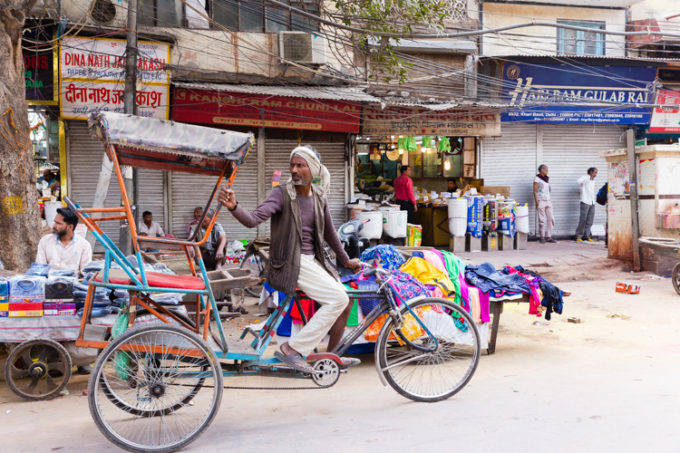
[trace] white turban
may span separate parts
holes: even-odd
[[[323,196],[325,196],[330,186],[330,174],[328,170],[321,162],[320,157],[317,152],[310,147],[302,145],[304,146],[299,146],[292,150],[290,157],[291,161],[294,156],[298,156],[304,159],[309,167],[313,178],[313,186]],[[288,191],[290,196],[294,199],[296,194],[291,178],[288,182]]]

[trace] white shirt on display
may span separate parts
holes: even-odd
[[[580,201],[585,204],[592,205],[596,204],[595,186],[594,179],[591,178],[590,175],[583,175],[578,179],[578,183],[580,187]]]
[[[51,269],[56,270],[62,270],[71,269],[80,272],[88,264],[92,261],[92,249],[88,241],[79,235],[74,234],[72,240],[68,245],[64,246],[58,238],[56,234],[50,234],[41,238],[38,247],[36,262],[44,264],[49,264]]]

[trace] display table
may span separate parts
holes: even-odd
[[[493,298],[495,297],[490,297],[490,315],[492,315],[491,332],[490,331],[489,341],[487,349],[487,353],[490,355],[495,353],[495,349],[499,325],[501,315],[503,311],[503,305],[506,303],[529,303],[529,295],[525,294],[516,295],[516,296]]]
[[[50,339],[56,341],[74,341],[78,338],[82,318],[77,316],[43,316],[41,317],[11,318],[6,317],[0,318],[0,342],[17,343],[32,339]],[[117,315],[113,314],[101,317],[93,317],[91,321],[93,325],[111,327],[115,322]],[[135,319],[135,326],[158,322],[158,318],[153,315],[144,315]],[[177,306],[179,310],[186,314],[186,311],[183,306]]]

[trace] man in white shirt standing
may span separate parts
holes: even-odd
[[[73,233],[78,223],[78,218],[74,212],[69,209],[60,208],[57,211],[53,225],[53,234],[46,235],[39,242],[36,262],[44,264],[49,264],[51,269],[56,270],[62,270],[71,269],[78,273],[92,260],[92,249],[88,241],[82,237]]]
[[[593,222],[595,210],[596,197],[594,180],[598,172],[596,168],[592,167],[587,170],[587,175],[584,175],[577,180],[580,187],[580,214],[578,226],[576,232],[576,241],[580,242],[584,241],[593,242],[591,235],[591,229]]]
[[[163,232],[162,227],[158,223],[153,221],[152,214],[150,211],[145,211],[142,216],[143,221],[139,223],[138,230],[138,235],[142,236],[159,237],[164,237],[165,233]]]

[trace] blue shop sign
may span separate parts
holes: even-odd
[[[602,124],[647,125],[651,122],[651,107],[635,107],[641,104],[651,104],[653,100],[653,83],[656,77],[656,67],[636,66],[632,67],[534,64],[526,63],[505,63],[503,69],[503,81],[502,94],[503,100],[512,106],[500,115],[502,122],[560,123],[571,124]]]

